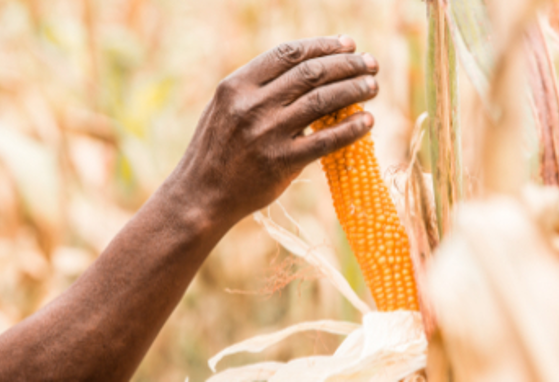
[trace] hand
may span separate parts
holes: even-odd
[[[355,114],[336,127],[304,136],[303,131],[309,124],[325,115],[355,103],[375,97],[379,89],[374,77],[378,70],[378,64],[372,56],[355,54],[355,42],[347,36],[306,39],[283,44],[261,55],[223,80],[202,116],[192,141],[177,171],[188,190],[187,195],[196,195],[196,202],[203,210],[209,210],[218,218],[231,217],[236,221],[274,201],[306,165],[322,156],[335,151],[355,141],[367,133],[373,127],[373,117],[367,112]]]
[[[221,83],[199,122],[195,136],[176,170],[117,236],[91,267],[62,295],[48,306],[0,336],[0,381],[60,380],[119,381],[129,380],[163,324],[180,300],[188,285],[211,250],[231,226],[244,216],[267,205],[279,196],[305,165],[356,140],[370,130],[374,121],[368,113],[356,114],[336,127],[304,136],[303,131],[310,123],[328,113],[375,96],[378,89],[373,76],[378,70],[373,57],[354,54],[355,44],[347,37],[302,40],[282,45],[256,59],[230,76]]]

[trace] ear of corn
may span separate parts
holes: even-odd
[[[378,309],[382,311],[405,310],[418,310],[417,292],[413,274],[413,268],[409,252],[408,237],[400,221],[388,190],[381,177],[379,166],[374,154],[374,145],[370,134],[349,146],[322,158],[322,165],[327,177],[337,215],[363,273],[366,282],[376,302]],[[364,110],[358,105],[353,105],[316,121],[311,126],[313,130],[320,130],[334,125],[353,114]]]

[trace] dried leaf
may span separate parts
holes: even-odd
[[[208,379],[206,382],[243,382],[266,381],[274,375],[281,367],[285,365],[284,363],[276,362],[264,362],[236,368],[231,368],[217,374]]]
[[[373,312],[364,316],[363,329],[349,336],[339,349],[352,348],[355,344],[360,342],[356,336],[362,336],[362,352],[356,358],[355,351],[341,351],[332,356],[307,357],[291,361],[279,370],[269,381],[274,382],[305,382],[309,381],[326,382],[340,382],[344,381],[359,382],[387,382],[398,381],[425,367],[427,342],[424,335],[420,315],[415,312],[398,311],[389,313]],[[347,346],[346,341],[351,342],[353,346]]]
[[[384,178],[396,207],[401,221],[405,228],[410,241],[410,253],[414,266],[414,275],[418,291],[421,312],[428,338],[435,328],[435,318],[426,293],[426,276],[433,251],[439,243],[432,179],[430,175],[422,172],[419,162],[418,154],[422,144],[423,132],[422,125],[427,120],[428,114],[424,113],[418,118],[413,131],[409,150],[410,154],[410,161],[407,169],[387,173]]]
[[[215,371],[215,365],[224,356],[242,351],[259,352],[292,334],[304,330],[324,330],[335,333],[349,335],[332,356],[311,356],[290,361],[286,364],[274,363],[257,364],[248,367],[228,370],[213,377],[208,381],[215,382],[229,379],[235,381],[253,381],[254,371],[261,371],[261,365],[267,365],[266,371],[269,377],[260,376],[259,380],[266,380],[270,382],[306,382],[310,381],[325,382],[339,382],[343,381],[360,382],[395,382],[412,375],[426,366],[427,343],[420,313],[405,311],[395,312],[374,312],[366,314],[363,318],[363,326],[351,323],[326,321],[301,323],[274,334],[256,337],[233,346],[221,352],[209,361],[210,368]]]
[[[305,322],[294,325],[280,331],[270,334],[254,337],[234,345],[223,350],[209,360],[208,363],[211,370],[215,372],[217,363],[226,356],[242,352],[258,353],[273,345],[274,345],[292,335],[300,332],[312,330],[321,331],[336,334],[347,335],[361,327],[358,324],[347,322],[328,320],[312,322]]]
[[[362,313],[365,314],[371,311],[370,307],[358,297],[351,287],[348,282],[338,270],[328,262],[318,249],[314,248],[292,233],[277,224],[271,219],[259,212],[254,214],[255,220],[264,226],[269,235],[286,249],[295,255],[303,258],[310,264],[318,269],[353,305],[357,309]]]

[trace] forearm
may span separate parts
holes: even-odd
[[[209,252],[233,222],[217,218],[214,211],[206,210],[201,200],[185,191],[181,181],[172,177],[157,192],[113,241],[92,267],[65,293],[39,312],[0,337],[0,380],[20,381],[36,381],[47,380],[68,381],[85,380],[124,381],[130,377],[160,329],[180,299],[191,280]]]

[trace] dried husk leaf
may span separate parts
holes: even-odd
[[[266,381],[274,375],[279,369],[285,365],[285,363],[277,362],[263,362],[246,366],[234,368],[230,368],[213,376],[206,381],[209,382],[243,382]]]
[[[270,236],[291,253],[304,259],[322,273],[348,300],[357,309],[363,314],[371,312],[371,308],[362,300],[356,294],[342,274],[332,265],[325,258],[318,249],[312,247],[300,238],[280,226],[271,219],[259,212],[254,214],[254,217],[257,222],[263,225]]]
[[[343,335],[347,335],[361,327],[357,324],[349,322],[326,320],[321,321],[307,322],[300,323],[274,333],[254,337],[234,345],[223,350],[209,360],[208,363],[211,370],[215,372],[217,363],[226,356],[242,352],[246,352],[257,353],[261,352],[267,348],[274,345],[292,335],[298,333],[311,330]]]
[[[397,382],[409,376],[425,367],[427,342],[423,332],[423,327],[419,313],[415,312],[399,311],[395,312],[375,312],[365,315],[363,319],[363,329],[349,336],[340,347],[340,351],[336,352],[333,356],[325,356],[301,358],[290,362],[276,373],[270,382],[301,382],[305,381],[332,382],[350,381],[355,382]],[[357,357],[355,351],[362,345],[361,352]],[[355,348],[354,344],[361,344]]]
[[[395,312],[369,312],[364,315],[362,326],[353,323],[332,321],[304,322],[272,334],[255,337],[232,346],[219,353],[209,361],[210,368],[215,371],[216,365],[223,357],[240,352],[260,352],[295,333],[308,330],[318,330],[349,335],[332,356],[316,356],[297,359],[282,365],[274,364],[266,371],[270,373],[270,379],[259,375],[259,379],[272,382],[325,381],[396,382],[408,377],[408,381],[418,381],[422,374],[417,373],[426,367],[427,342],[420,312],[397,311]],[[264,226],[270,235],[289,251],[304,258],[323,273],[342,293],[350,295],[355,293],[347,286],[351,292],[345,291],[347,282],[342,275],[302,240],[260,213],[256,213],[254,218]],[[254,370],[260,370],[257,365],[252,367],[229,369],[212,377],[211,381],[231,380],[236,381],[250,381]]]
[[[410,154],[410,160],[407,169],[389,174],[385,178],[402,222],[408,234],[410,242],[410,253],[414,266],[414,275],[416,282],[421,311],[426,331],[428,338],[435,328],[435,319],[426,294],[426,274],[433,252],[439,241],[432,179],[430,174],[423,173],[419,161],[418,153],[421,147],[424,134],[422,127],[427,118],[427,112],[418,118],[413,131],[409,150]]]

